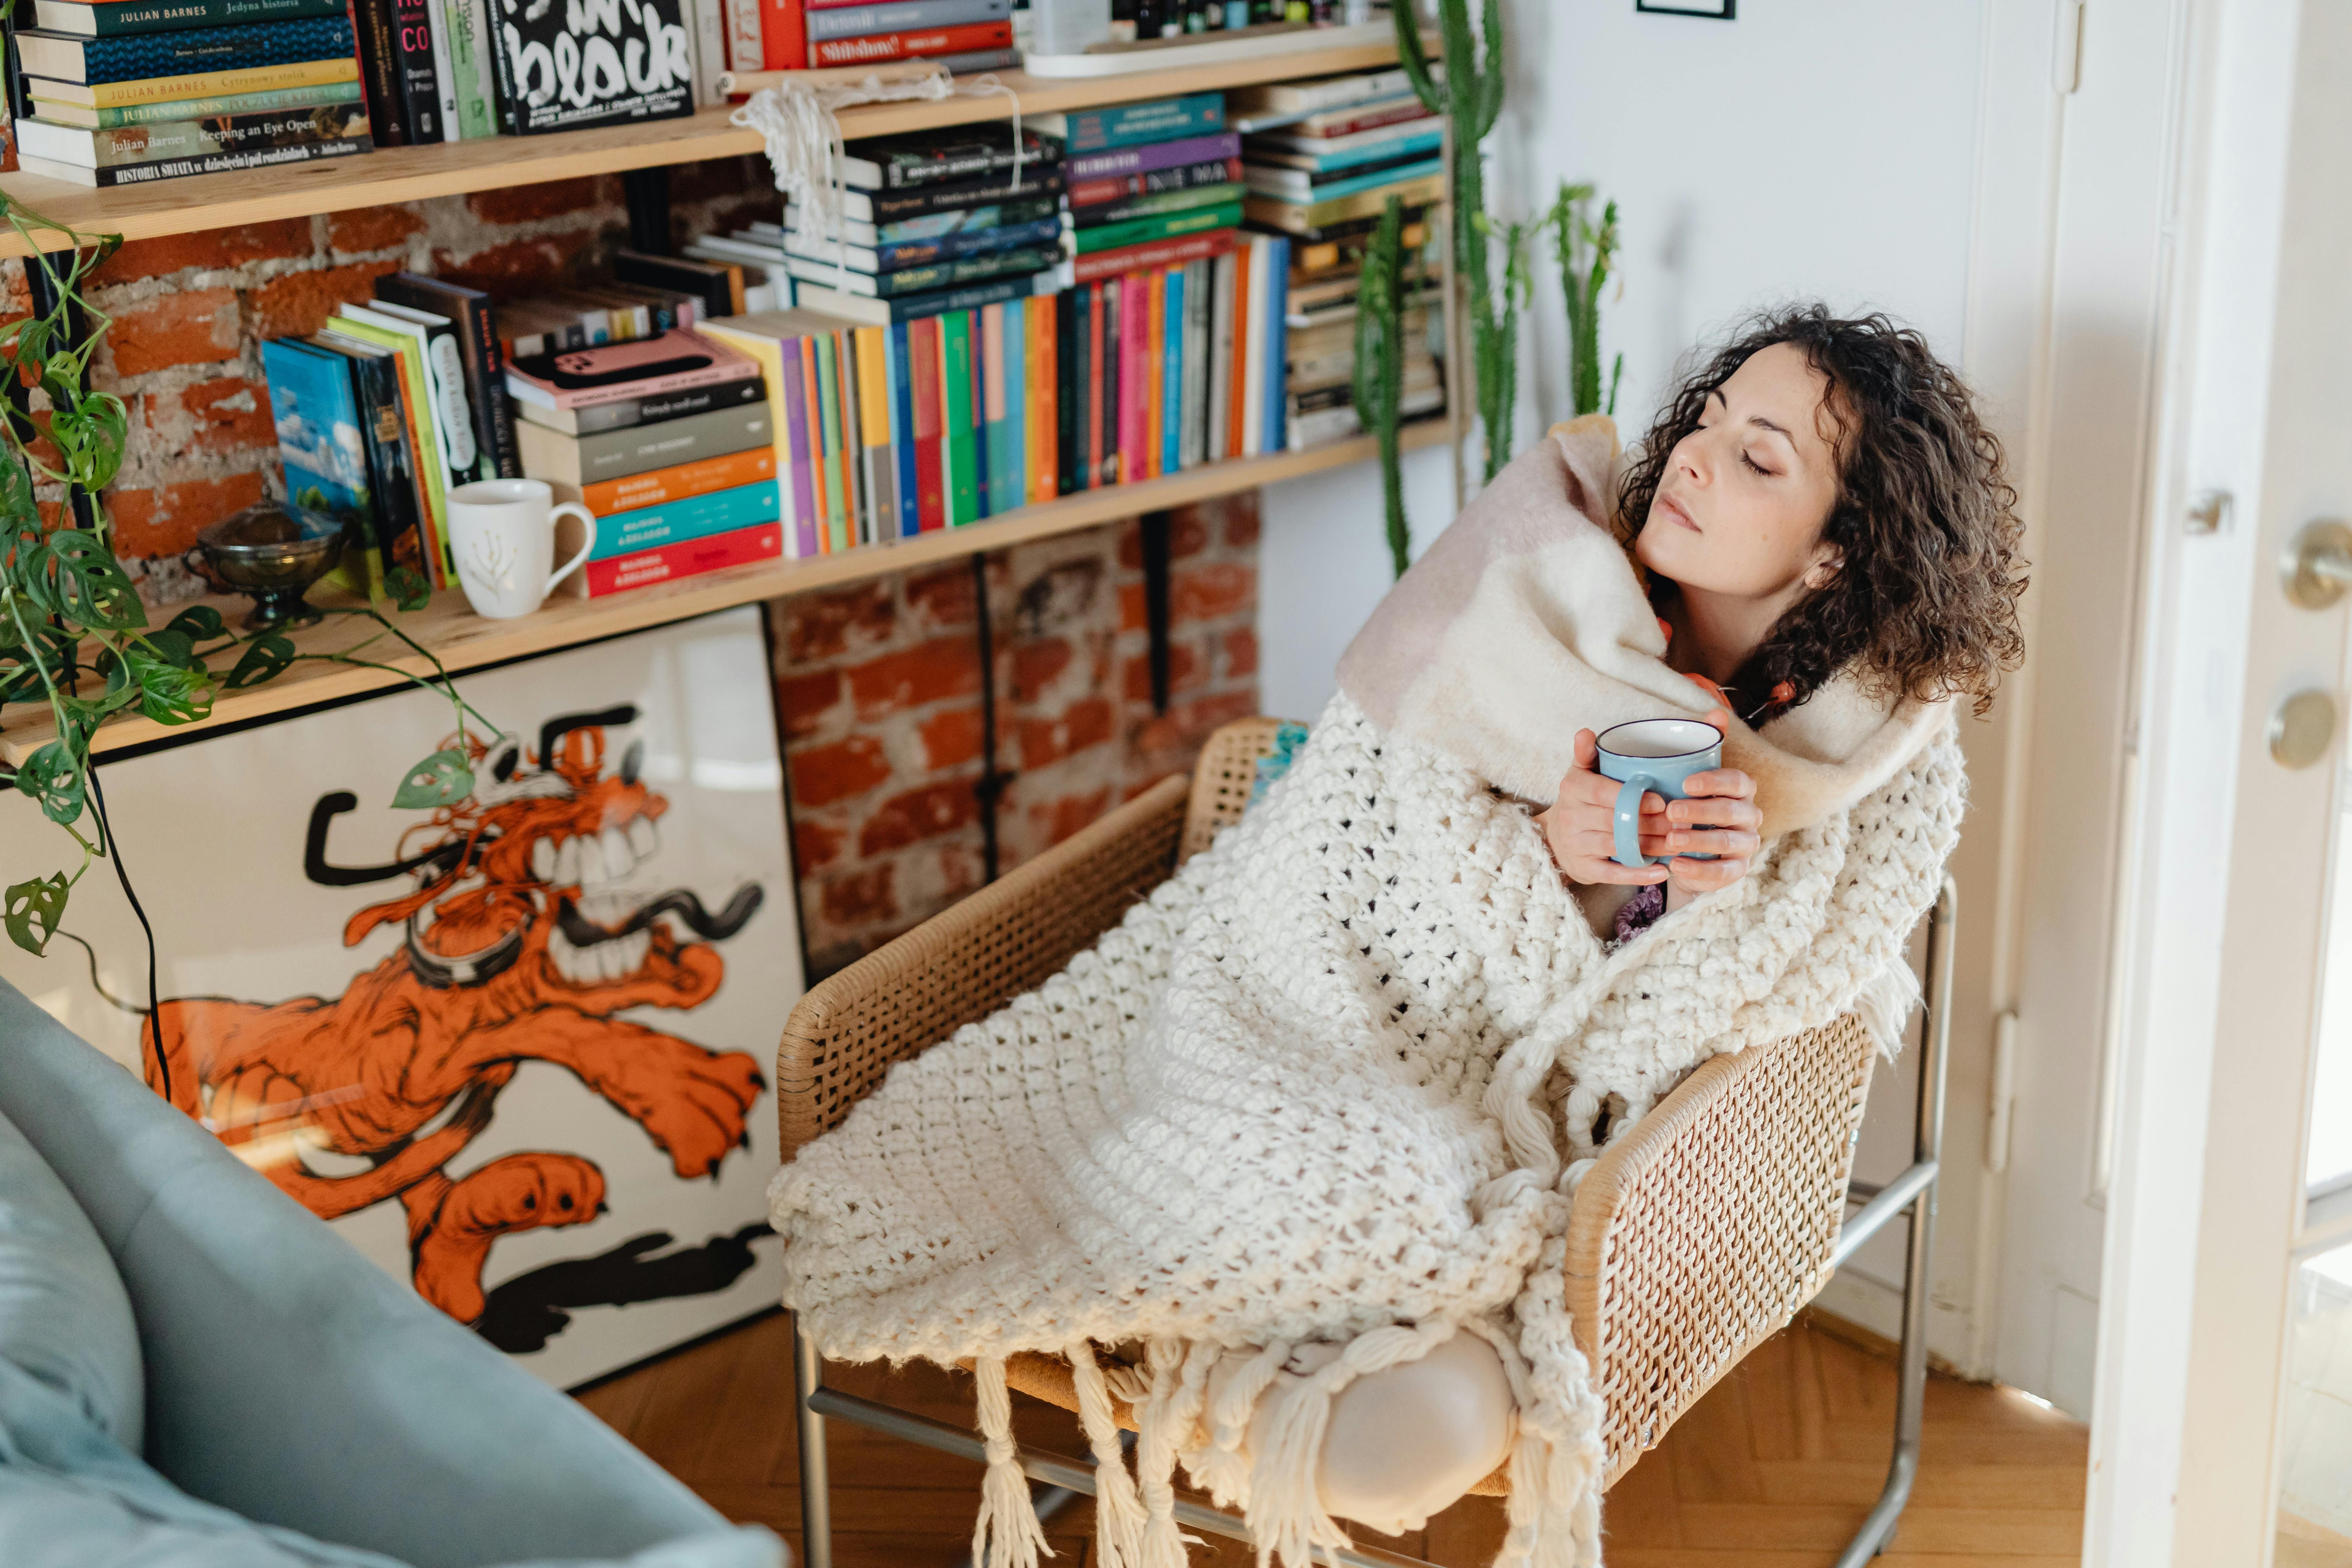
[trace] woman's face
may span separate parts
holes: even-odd
[[[1752,354],[1709,399],[1698,427],[1676,444],[1636,542],[1635,555],[1644,565],[1685,588],[1739,598],[1766,599],[1826,584],[1839,563],[1839,551],[1820,537],[1839,488],[1834,420],[1826,402],[1828,384],[1794,344],[1778,343]]]

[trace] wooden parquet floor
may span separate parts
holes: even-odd
[[[1895,1378],[1892,1363],[1833,1321],[1805,1318],[1761,1348],[1700,1403],[1609,1493],[1604,1510],[1611,1568],[1828,1568],[1879,1494],[1890,1451]],[[1922,1472],[1885,1564],[1889,1568],[2068,1568],[2078,1563],[2087,1447],[2084,1427],[2011,1391],[1934,1376],[1928,1386]],[[731,1519],[769,1524],[798,1547],[799,1507],[788,1320],[775,1315],[586,1391],[583,1404]],[[968,1550],[981,1467],[835,1422],[831,1430],[836,1563],[843,1568],[952,1568]],[[1499,1501],[1468,1498],[1414,1537],[1359,1539],[1453,1568],[1485,1568],[1502,1537]],[[835,1367],[828,1375],[841,1388],[963,1425],[971,1421],[968,1380],[933,1368]],[[1073,1415],[1016,1397],[1016,1426],[1024,1442],[1074,1455],[1086,1452]],[[1089,1568],[1091,1507],[1081,1500],[1047,1526],[1058,1568]],[[1253,1554],[1232,1542],[1193,1550],[1194,1568],[1248,1568]]]

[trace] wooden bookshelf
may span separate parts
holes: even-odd
[[[535,615],[512,620],[487,620],[474,614],[460,591],[442,592],[426,609],[394,618],[403,630],[455,672],[738,605],[954,559],[1291,479],[1365,460],[1376,453],[1372,437],[1360,437],[1308,449],[1206,465],[1176,475],[1075,494],[975,524],[833,555],[761,563],[596,599],[552,598]],[[93,738],[94,752],[184,734],[394,685],[396,675],[332,664],[299,664],[266,686],[218,694],[210,718],[199,723],[169,727],[135,714],[110,720]],[[55,736],[45,702],[0,707],[0,759],[14,766]],[[293,635],[298,649],[312,653],[345,650],[373,627],[351,616],[329,616],[321,625]],[[386,636],[362,656],[415,673],[428,674],[431,667]],[[1447,438],[1443,416],[1407,426],[1401,434],[1406,450],[1435,445]],[[244,597],[206,597],[235,627],[251,608]],[[315,595],[322,605],[338,602],[330,593]]]
[[[191,177],[139,186],[92,189],[26,173],[0,174],[0,193],[86,233],[113,233],[134,240],[431,197],[760,153],[761,138],[730,123],[730,109],[712,107],[686,119],[527,137],[498,137],[430,146],[385,149],[346,159]],[[1379,68],[1397,59],[1393,45],[1354,45],[1103,79],[1051,79],[1012,69],[997,73],[1027,115]],[[847,139],[1009,118],[1013,100],[997,94],[847,107],[836,115]],[[25,257],[32,249],[12,230],[0,231],[0,257]]]

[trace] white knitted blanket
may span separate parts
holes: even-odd
[[[1262,1552],[1292,1565],[1347,1538],[1319,1505],[1313,1479],[1332,1399],[1348,1383],[1467,1331],[1500,1352],[1519,1408],[1502,1564],[1597,1563],[1601,1408],[1561,1300],[1565,1222],[1604,1103],[1615,1136],[1701,1061],[1829,1022],[1894,975],[1958,833],[1965,784],[1948,714],[1900,716],[1918,742],[1891,762],[1874,752],[1863,793],[1770,839],[1742,882],[1678,910],[1614,952],[1604,948],[1554,868],[1528,807],[1439,745],[1378,723],[1344,690],[1267,797],[1053,980],[896,1069],[837,1131],[806,1148],[772,1187],[773,1219],[787,1241],[785,1300],[828,1359],[975,1361],[990,1464],[974,1555],[992,1568],[1028,1568],[1044,1544],[1013,1452],[1002,1358],[1026,1350],[1068,1356],[1097,1463],[1099,1552],[1106,1568],[1179,1568],[1185,1552],[1171,1510],[1175,1465],[1248,1519]],[[1295,1346],[1315,1341],[1346,1347],[1305,1380],[1276,1377]],[[1132,1473],[1120,1456],[1109,1394],[1133,1401],[1141,1428]],[[1209,1367],[1231,1349],[1260,1352],[1210,1405]],[[1141,1366],[1105,1373],[1092,1346],[1140,1346]],[[1241,1448],[1261,1397],[1282,1401],[1245,1463]]]

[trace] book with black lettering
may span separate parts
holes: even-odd
[[[358,58],[374,144],[379,147],[404,146],[411,142],[399,82],[399,54],[394,17],[394,0],[350,0]]]
[[[1055,326],[1055,452],[1056,456],[1055,495],[1069,495],[1077,489],[1076,446],[1079,428],[1076,385],[1079,346],[1077,322],[1083,321],[1083,289],[1062,289],[1054,297]]]
[[[862,140],[849,143],[838,165],[844,184],[856,190],[894,192],[1003,175],[1009,184],[1015,162],[1015,143],[1010,125],[983,123]],[[1060,141],[1025,129],[1021,135],[1019,162],[1024,170],[1058,168],[1064,155]]]
[[[33,117],[16,124],[19,153],[92,169],[150,163],[264,149],[279,149],[341,141],[367,142],[369,134],[364,108],[357,102],[263,113],[208,116],[104,130],[63,125]]]
[[[376,299],[448,318],[457,327],[469,402],[479,449],[491,457],[498,478],[521,478],[510,405],[505,390],[504,365],[491,300],[487,293],[436,278],[404,272],[376,278],[373,287]]]
[[[558,408],[516,400],[515,411],[526,422],[574,437],[667,422],[722,409],[740,407],[767,400],[764,379],[754,378],[574,408]]]
[[[491,0],[500,129],[511,134],[535,134],[603,125],[677,118],[692,114],[692,66],[682,0]]]
[[[883,225],[935,213],[1002,203],[1058,197],[1066,188],[1059,163],[1041,166],[1024,161],[1016,188],[1012,170],[972,178],[902,190],[842,191],[842,216],[858,222]]]
[[[614,256],[613,269],[615,281],[635,286],[675,290],[698,296],[704,307],[701,319],[713,319],[743,312],[741,268],[683,258],[654,256],[623,248]]]
[[[349,140],[314,142],[288,146],[265,147],[194,157],[169,158],[159,162],[126,163],[93,168],[30,154],[20,154],[19,163],[24,171],[94,188],[147,184],[196,174],[242,171],[360,154],[372,150],[369,139],[363,134]]]
[[[343,356],[352,363],[353,383],[371,484],[370,498],[375,536],[384,563],[423,571],[423,531],[419,523],[417,486],[412,453],[408,441],[398,362],[394,352],[329,330],[301,341]]]
[[[442,142],[441,100],[433,39],[435,24],[432,0],[391,0],[394,37],[394,76],[405,126],[411,143],[424,145]]]

